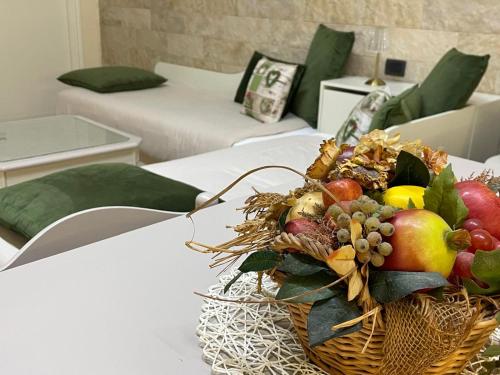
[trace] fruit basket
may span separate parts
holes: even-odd
[[[237,235],[234,240],[215,246],[190,241],[185,244],[192,250],[215,255],[214,266],[230,266],[242,260],[236,279],[247,272],[257,272],[260,280],[267,274],[281,286],[277,294],[267,302],[286,304],[305,352],[313,362],[332,374],[459,374],[484,346],[497,326],[500,301],[500,200],[498,196],[499,180],[487,171],[458,182],[444,152],[434,150],[418,142],[404,142],[381,131],[375,131],[361,138],[358,146],[337,145],[334,138],[323,143],[318,157],[304,174],[287,167],[275,166],[293,171],[305,178],[305,184],[286,194],[258,192],[247,200],[243,211],[247,220],[233,228]]]

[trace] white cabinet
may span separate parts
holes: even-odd
[[[412,83],[396,81],[387,81],[387,86],[375,87],[370,86],[363,83],[369,78],[365,77],[349,76],[333,80],[323,81],[321,84],[318,125],[318,130],[321,132],[335,135],[346,120],[353,109],[365,95],[377,89],[383,89],[388,90],[391,95],[397,95],[414,85]]]

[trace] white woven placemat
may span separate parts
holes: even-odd
[[[208,299],[204,299],[200,321],[197,331],[203,351],[203,358],[211,366],[213,375],[261,375],[265,374],[320,375],[326,373],[318,367],[308,362],[296,335],[286,307],[274,304],[253,304],[231,303]],[[227,284],[238,272],[228,275],[221,276],[219,283],[209,288],[208,295],[231,300],[259,300],[263,299],[262,295],[256,293],[257,285],[257,277],[255,273],[243,275],[232,287],[228,293],[224,294],[224,288]],[[267,294],[274,295],[277,291],[275,283],[268,277],[264,277],[263,288]],[[464,371],[463,375],[471,375],[480,373],[481,363],[485,358],[475,358],[475,365]],[[500,337],[500,329],[492,337],[496,345]],[[499,373],[494,370],[493,374]]]
[[[320,368],[308,362],[300,344],[299,340],[295,333],[286,307],[273,304],[247,304],[222,302],[205,298],[197,332],[203,351],[204,360],[211,365],[213,374],[220,375],[248,375],[277,374],[316,375],[325,374]],[[262,296],[256,293],[257,278],[255,273],[244,275],[235,283],[227,294],[223,293],[224,286],[233,278],[234,274],[222,276],[219,283],[209,288],[208,295],[234,300],[251,297],[255,299],[262,299]],[[275,285],[268,277],[264,277],[263,288],[270,293],[276,293]]]

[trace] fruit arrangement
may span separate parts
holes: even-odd
[[[280,289],[273,301],[298,306],[306,304],[308,309],[289,310],[306,315],[307,337],[302,343],[309,353],[319,346],[334,345],[335,340],[347,335],[352,338],[363,328],[371,327],[372,333],[362,352],[366,351],[376,326],[384,332],[386,323],[392,328],[387,333],[390,337],[395,330],[410,336],[408,317],[402,310],[406,303],[412,305],[412,311],[422,311],[417,318],[445,325],[430,329],[423,327],[418,339],[424,343],[421,351],[415,350],[414,337],[404,337],[394,344],[384,344],[381,365],[374,370],[388,373],[409,374],[423,373],[451,353],[450,349],[458,350],[471,334],[472,319],[491,317],[499,310],[500,280],[500,199],[498,195],[499,180],[486,172],[462,181],[457,181],[444,151],[436,151],[418,142],[400,142],[398,137],[391,137],[382,131],[375,131],[363,137],[357,146],[337,145],[333,138],[321,144],[320,154],[304,175],[305,185],[287,194],[258,193],[247,200],[244,211],[248,220],[234,228],[238,235],[235,240],[215,247],[192,242],[186,243],[191,249],[219,255],[214,265],[233,264],[244,256],[239,275],[249,272],[267,273],[280,282]],[[460,361],[454,361],[446,370],[462,368],[478,348],[461,355]],[[456,341],[444,337],[451,329]],[[295,322],[300,326],[305,319],[299,317]],[[322,357],[319,351],[312,358]]]

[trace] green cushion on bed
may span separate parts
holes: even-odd
[[[274,62],[297,65],[297,69],[287,99],[286,105],[282,115],[282,117],[286,116],[290,110],[296,93],[298,89],[305,71],[305,67],[304,65],[292,63],[270,57],[259,52],[255,51],[248,64],[236,93],[234,101],[238,103],[243,104],[249,83],[254,71],[257,64],[263,57],[267,57],[270,60]]]
[[[129,206],[179,212],[187,212],[194,208],[196,197],[201,191],[191,186],[152,173],[138,167],[125,164],[115,163],[111,164],[99,164],[75,168],[53,174],[6,188],[0,189],[0,224],[30,239],[47,226],[68,215],[87,209],[109,206]]]
[[[354,43],[355,35],[353,32],[342,32],[331,29],[321,24],[317,30],[312,42],[305,62],[306,68],[305,72],[293,102],[291,110],[292,112],[303,119],[310,125],[315,128],[317,127],[320,91],[320,85],[321,81],[337,78],[342,75]]]
[[[81,87],[100,93],[108,93],[146,89],[157,87],[167,81],[165,78],[152,72],[137,68],[121,66],[110,66],[106,67],[102,67],[83,69],[72,71],[59,77],[58,80],[66,84],[74,86]]]
[[[412,121],[421,117],[422,98],[417,84],[397,96],[393,97],[384,103],[380,109],[374,114],[370,127],[370,131],[377,129],[386,129],[394,125],[398,125]]]
[[[490,55],[478,56],[465,54],[454,48],[445,54],[422,83],[420,87],[423,102],[422,109],[422,116],[429,116],[451,110],[463,108],[479,84],[483,76],[487,69]]]

